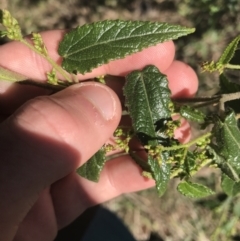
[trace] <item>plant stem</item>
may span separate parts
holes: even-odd
[[[232,200],[233,198],[232,197],[228,197],[222,205],[221,204],[221,208],[222,209],[218,210],[222,212],[220,217],[219,220],[217,227],[211,237],[211,240],[213,241],[217,241],[219,240],[219,236],[222,230],[223,223],[227,221],[228,214],[230,206],[231,202],[232,204]]]
[[[224,111],[225,108],[224,107],[225,102],[231,101],[234,100],[240,99],[240,92],[234,92],[236,93],[222,94],[222,95],[219,102],[220,102],[220,111]]]
[[[117,153],[106,156],[106,161],[110,161],[111,160],[122,156],[126,156],[130,154],[125,152],[119,152],[121,153]]]
[[[193,176],[194,175],[201,169],[205,166],[206,166],[212,163],[212,159],[208,159],[204,160],[201,164],[198,165],[196,169],[190,172],[190,176]],[[178,169],[171,173],[171,174],[170,178],[172,179],[176,177],[178,177],[179,174],[183,172],[183,170],[179,168]]]
[[[26,85],[30,85],[35,86],[46,89],[53,91],[54,93],[62,90],[66,88],[67,87],[69,86],[65,85],[60,85],[62,84],[55,85],[45,82],[41,82],[30,80],[24,80],[16,82],[17,84]]]
[[[225,68],[232,69],[240,70],[240,65],[227,64],[226,63]]]
[[[214,99],[206,102],[198,103],[200,104],[195,104],[191,105],[191,107],[196,108],[200,108],[205,107],[211,105],[217,104],[219,102],[220,96],[218,99]]]
[[[216,100],[216,101],[220,99],[221,97],[221,95],[215,95],[213,96],[202,96],[198,97],[186,98],[175,98],[171,99],[174,101],[172,102],[183,103],[190,103],[203,102],[207,102]]]
[[[73,82],[69,74],[67,74],[67,72],[53,60],[47,55],[48,56],[43,55],[42,53],[35,49],[33,45],[30,44],[27,40],[23,39],[21,39],[20,42],[24,44],[32,50],[47,60],[56,70],[57,71],[70,83],[72,83]]]
[[[194,108],[199,108],[211,105],[218,103],[221,97],[221,95],[216,95],[212,96],[204,96],[189,98],[173,98],[172,101],[176,103],[176,105],[189,104]]]
[[[162,151],[172,151],[185,148],[188,148],[197,143],[197,142],[202,140],[203,139],[210,137],[212,134],[209,132],[205,134],[185,144],[177,145],[179,146],[164,147],[163,146]]]

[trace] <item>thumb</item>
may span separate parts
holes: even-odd
[[[1,149],[0,153],[1,157],[0,164],[0,210],[5,210],[5,213],[1,213],[0,224],[5,224],[4,227],[15,227],[20,221],[26,214],[37,199],[39,194],[43,189],[72,172],[94,154],[109,138],[118,125],[121,114],[121,107],[117,95],[110,89],[107,86],[96,83],[90,82],[71,86],[63,91],[51,96],[39,97],[28,102],[23,106],[12,116],[0,125],[0,141]],[[3,231],[0,225],[0,234]]]

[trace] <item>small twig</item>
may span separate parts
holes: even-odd
[[[48,55],[46,56],[39,51],[25,39],[21,39],[20,42],[24,44],[28,47],[33,51],[40,55],[41,56],[49,62],[53,68],[55,68],[57,72],[61,74],[64,78],[65,79],[70,83],[72,83],[73,82],[71,78],[71,74],[70,76],[69,73],[68,73],[59,65],[52,59]]]
[[[67,86],[63,85],[56,85],[50,84],[46,82],[39,82],[31,80],[27,79],[29,80],[25,80],[16,82],[17,84],[24,85],[30,85],[35,86],[46,89],[51,90],[55,93],[56,92],[60,91],[66,88],[67,87],[69,86],[65,85]]]
[[[213,96],[202,96],[198,97],[184,98],[172,98],[173,101],[179,103],[190,103],[203,102],[216,101],[220,99],[221,97],[221,95],[215,95]]]
[[[188,148],[192,146],[197,143],[197,142],[207,138],[210,138],[212,134],[213,133],[209,132],[195,139],[184,144],[181,144],[176,146],[162,147],[162,151],[174,151],[180,149]]]
[[[27,79],[25,80],[24,80],[16,82],[15,83],[23,85],[30,85],[35,86],[46,89],[51,90],[55,93],[64,89],[74,84],[76,84],[76,82],[69,83],[67,82],[59,83],[56,85],[46,82],[41,82],[28,79]],[[96,79],[89,79],[81,81],[82,82],[93,81]]]
[[[225,105],[224,107],[225,102],[231,101],[234,100],[240,99],[240,92],[234,92],[236,93],[222,94],[220,99],[219,102],[219,107],[221,112],[224,112],[225,110]]]
[[[213,105],[218,103],[220,98],[218,99],[213,99],[212,101],[204,102],[196,104],[190,105],[194,108],[201,108],[206,106]]]
[[[229,63],[225,65],[225,68],[231,69],[238,70],[240,69],[240,65],[236,65],[230,64]]]
[[[219,221],[217,226],[211,237],[211,241],[212,240],[216,241],[219,240],[219,236],[222,230],[222,227],[225,222],[227,222],[229,210],[231,204],[233,199],[233,197],[228,197],[220,207],[221,215],[219,218]]]
[[[106,156],[106,161],[109,161],[116,158],[129,155],[129,153],[123,152],[119,152],[121,153],[117,153]]]

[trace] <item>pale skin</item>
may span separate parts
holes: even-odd
[[[101,203],[125,193],[132,192],[148,188],[154,185],[154,182],[141,176],[141,171],[129,156],[118,157],[107,163],[101,175],[99,183],[94,183],[82,178],[75,173],[76,168],[85,162],[111,137],[121,118],[121,105],[117,95],[108,87],[91,82],[83,84],[78,84],[52,95],[48,95],[48,91],[31,86],[14,85],[1,81],[0,86],[0,111],[1,116],[0,133],[0,214],[0,228],[1,240],[8,241],[52,241],[55,237],[58,230],[69,224],[90,206]],[[173,96],[181,97],[189,97],[194,95],[198,86],[196,74],[188,65],[174,60],[175,48],[171,41],[150,48],[121,60],[114,61],[96,69],[91,73],[84,76],[78,75],[79,80],[87,79],[97,76],[107,74],[124,76],[132,70],[140,69],[149,64],[154,64],[169,77],[169,85]],[[25,75],[31,79],[42,81],[46,80],[45,73],[52,68],[47,62],[20,43],[13,42],[0,46],[0,65]],[[62,37],[63,31],[50,31],[41,33],[51,57],[60,63],[61,60],[57,53],[57,45]],[[176,133],[176,137],[183,141],[189,140],[190,135],[189,126],[186,122]]]

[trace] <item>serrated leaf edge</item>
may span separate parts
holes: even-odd
[[[183,195],[187,197],[194,198],[201,198],[205,197],[209,195],[213,195],[215,193],[212,190],[205,186],[201,184],[189,182],[190,181],[186,182],[187,181],[179,183],[178,187],[177,185],[177,190]],[[185,184],[191,185],[191,188],[196,188],[193,186],[197,186],[205,189],[208,193],[205,195],[200,196],[196,196],[191,194],[189,196],[189,192],[187,195],[186,191],[185,193],[181,186],[182,185]],[[198,193],[199,192],[197,188],[195,189]]]
[[[173,40],[179,38],[179,36],[173,36],[168,38],[163,41],[160,41],[154,44],[149,45],[146,47],[144,46],[141,48],[137,50],[139,51],[127,53],[123,56],[114,58],[109,58],[108,61],[101,61],[96,65],[94,67],[86,68],[85,71],[77,71],[82,74],[83,74],[91,72],[93,69],[98,67],[104,64],[106,64],[113,60],[122,59],[129,55],[139,52],[146,48],[151,46],[155,46],[159,43],[165,42],[166,41]],[[92,26],[99,24],[99,23],[114,22],[118,23],[119,22],[124,22],[129,23],[127,22],[143,23],[156,24],[159,22],[143,21],[138,21],[120,20],[102,20],[104,21],[100,21],[88,24],[83,24],[85,25],[79,26],[65,35],[67,35],[73,31],[77,30],[76,29],[80,29],[81,27]],[[180,32],[185,33],[180,36],[181,37],[194,32],[195,30],[195,28],[189,28],[178,25],[173,25],[166,23],[162,23],[163,25],[167,25],[170,27],[179,27],[183,30],[174,31],[176,32]],[[65,59],[67,55],[62,54],[60,50],[61,49],[61,45],[63,41],[61,41],[59,45],[58,51],[59,55],[63,57],[62,65],[64,69],[65,69],[68,71],[64,66]],[[98,42],[95,44],[90,46],[93,47],[99,45],[99,42]],[[111,42],[112,41],[108,41],[107,43]],[[140,37],[142,36],[140,35],[138,36]],[[137,36],[133,36],[136,37],[138,37]]]
[[[228,45],[223,52],[217,63],[218,64],[220,64],[225,65],[229,63],[233,57],[236,50],[239,42],[240,40],[240,35],[238,36],[232,40],[230,44],[228,44]],[[226,56],[229,55],[229,54],[230,49],[231,51],[231,52],[230,56]],[[232,47],[232,51],[231,49]]]

